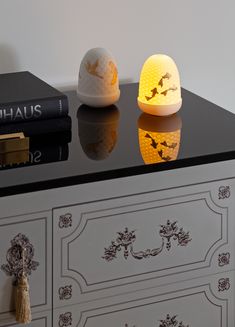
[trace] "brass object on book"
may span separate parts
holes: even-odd
[[[0,135],[0,165],[10,165],[24,163],[29,161],[29,138],[24,136],[24,133],[20,132],[16,133]]]
[[[2,166],[6,166],[17,164],[27,163],[29,160],[29,151],[13,151],[15,152],[11,152],[2,154],[0,152],[0,169],[1,167]]]
[[[0,154],[3,154],[11,152],[20,151],[25,151],[29,150],[29,138],[24,136],[24,133],[20,132],[19,133],[15,133],[9,134],[0,135]]]

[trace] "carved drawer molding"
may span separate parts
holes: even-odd
[[[63,308],[57,308],[54,312],[56,326],[65,327],[72,325],[80,327],[92,327],[99,326],[108,327],[114,324],[121,327],[143,327],[147,326],[164,327],[189,327],[196,326],[200,320],[200,326],[226,327],[234,325],[234,272],[230,272],[225,274],[214,275],[158,287],[154,287],[132,293],[128,293],[112,298],[99,300],[94,303],[85,303],[70,306],[68,311]],[[229,280],[231,287],[221,292],[217,287],[222,280]]]
[[[59,290],[64,285],[71,285],[73,292],[73,296],[65,301],[69,304],[74,304],[76,300],[80,302],[91,300],[104,296],[120,294],[126,290],[127,284],[130,291],[149,285],[151,279],[157,279],[159,285],[187,278],[193,278],[215,273],[225,269],[227,264],[231,266],[231,251],[228,252],[229,238],[234,225],[233,219],[229,219],[228,208],[217,204],[216,200],[211,191],[195,192],[194,187],[190,187],[185,194],[172,196],[157,199],[154,193],[146,194],[79,205],[53,210],[54,222],[54,248],[61,248],[54,256],[54,287]],[[73,219],[70,228],[61,228],[58,223],[63,216],[67,216],[68,212]],[[55,305],[61,306],[59,298]],[[218,190],[216,187],[213,194]]]
[[[52,323],[52,312],[50,311],[45,311],[47,312],[43,312],[35,313],[33,315],[32,320],[29,325],[25,325],[27,327],[49,327],[53,326]],[[15,318],[13,315],[10,319],[6,321],[6,320],[0,321],[0,326],[3,327],[15,327],[24,326],[24,325],[19,325],[19,324],[15,322]]]
[[[105,248],[104,255],[102,258],[108,262],[114,260],[122,249],[124,249],[124,257],[126,260],[130,254],[134,258],[139,260],[157,256],[157,255],[161,254],[164,247],[169,251],[172,245],[172,241],[177,241],[177,246],[186,246],[191,240],[189,232],[184,232],[183,228],[179,228],[176,221],[172,223],[169,219],[168,219],[165,225],[161,225],[161,228],[159,228],[159,234],[162,240],[160,248],[147,249],[138,251],[138,252],[134,251],[134,245],[136,238],[135,231],[129,231],[127,227],[125,228],[124,232],[117,232],[118,236],[115,241],[111,241],[111,245],[107,248]]]
[[[183,321],[178,321],[177,315],[173,315],[167,314],[165,319],[160,319],[159,323],[157,324],[156,325],[156,326],[161,327],[189,327],[189,325],[184,324]],[[127,323],[125,323],[125,327],[137,327],[136,325],[130,325]]]

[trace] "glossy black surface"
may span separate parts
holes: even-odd
[[[138,84],[121,85],[121,97],[118,103],[110,108],[96,109],[81,106],[75,92],[68,92],[70,107],[70,115],[72,119],[72,140],[69,146],[69,154],[67,160],[4,170],[0,170],[0,196],[40,190],[71,185],[140,174],[226,160],[235,159],[235,115],[183,89],[182,92],[183,104],[181,109],[176,116],[162,119],[144,115],[137,107]],[[145,145],[145,154],[142,158],[140,149],[138,123],[141,128]],[[159,139],[159,133],[165,133],[166,138]],[[148,153],[148,146],[151,153],[151,159],[145,157]],[[181,137],[179,138],[179,130],[181,128]]]

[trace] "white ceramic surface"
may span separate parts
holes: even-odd
[[[102,48],[95,48],[89,50],[85,55],[81,63],[79,72],[78,83],[78,96],[81,102],[87,105],[94,107],[103,107],[108,106],[114,104],[118,100],[120,95],[118,75],[117,66],[115,61],[113,57],[106,49]]]

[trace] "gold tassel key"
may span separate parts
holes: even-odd
[[[19,278],[16,291],[16,321],[20,323],[26,324],[30,323],[32,319],[31,312],[30,300],[28,279],[25,273],[24,269],[25,257],[25,253],[26,249],[23,249],[22,254],[22,276]]]
[[[29,285],[27,277],[23,274],[23,276],[19,279],[16,292],[16,320],[17,322],[25,324],[30,323],[32,319],[31,314],[30,300],[29,291]]]

